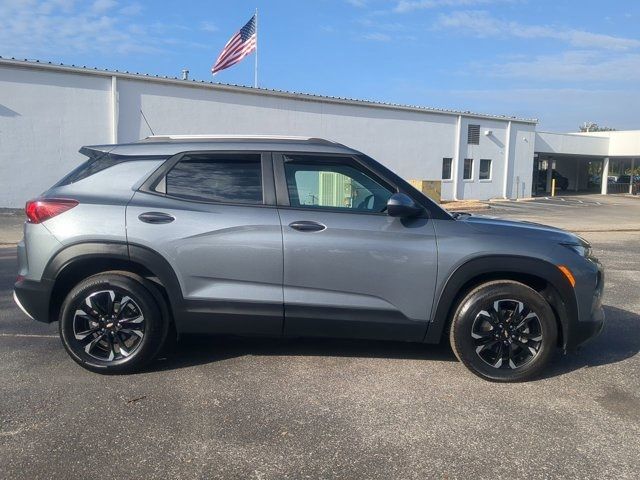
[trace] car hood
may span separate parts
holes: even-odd
[[[529,237],[538,237],[547,239],[562,243],[571,243],[580,244],[587,243],[582,239],[574,234],[558,228],[541,224],[526,221],[510,220],[481,215],[465,215],[459,217],[457,220],[485,233],[491,233],[513,235],[525,235]]]

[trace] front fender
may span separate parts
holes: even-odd
[[[440,291],[436,293],[436,300],[424,341],[426,343],[439,343],[446,328],[462,295],[474,286],[487,281],[501,279],[510,279],[514,280],[532,278],[544,281],[548,286],[542,293],[554,310],[560,322],[564,349],[567,345],[569,333],[578,320],[577,300],[572,287],[564,276],[555,265],[544,260],[524,256],[506,255],[491,255],[470,259],[453,269]]]

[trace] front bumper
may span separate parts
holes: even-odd
[[[570,332],[570,341],[567,345],[568,349],[575,349],[583,345],[597,336],[603,330],[605,322],[605,315],[602,301],[604,290],[604,271],[600,263],[595,260],[597,266],[596,285],[591,300],[591,305],[588,304],[581,310],[590,313],[577,319]]]
[[[603,307],[601,305],[593,314],[589,321],[579,321],[573,336],[572,347],[575,349],[582,346],[586,343],[592,340],[604,330],[605,316]]]
[[[17,305],[26,315],[35,320],[47,323],[51,322],[49,315],[49,304],[51,289],[48,283],[44,281],[38,282],[22,279],[14,284],[14,300]]]

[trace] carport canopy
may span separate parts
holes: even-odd
[[[556,178],[556,191],[585,192],[606,194],[611,193],[636,193],[640,177],[640,131],[576,133],[564,134],[541,132],[536,133],[534,165],[533,195],[551,191],[552,179]]]

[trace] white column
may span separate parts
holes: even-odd
[[[601,193],[602,195],[606,195],[608,190],[608,186],[609,164],[609,157],[605,157],[603,160],[603,165],[601,179]]]
[[[509,121],[507,126],[504,156],[504,167],[503,190],[503,198],[508,200],[508,186],[510,175],[510,151],[511,137],[512,123],[513,122]]]
[[[118,115],[119,117],[118,107],[117,76],[112,76],[111,79],[110,104],[111,128],[111,141],[113,144],[118,143]]]
[[[452,167],[452,194],[453,200],[458,200],[458,195],[459,169],[461,149],[461,133],[462,117],[460,114],[457,119],[456,130],[456,140],[454,148],[454,155]]]
[[[635,158],[631,158],[631,166],[630,177],[629,194],[632,194],[633,192],[634,176],[633,171],[634,173],[634,162]]]

